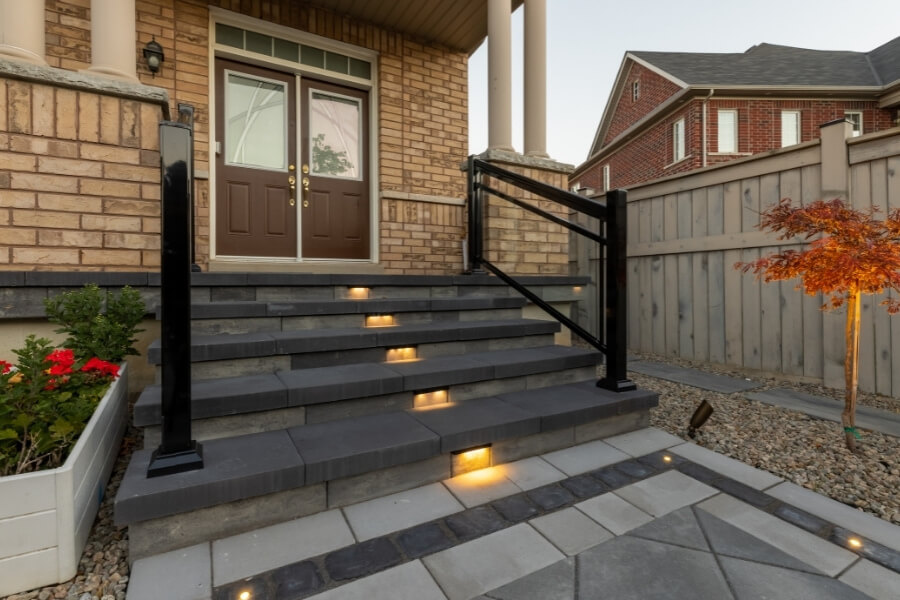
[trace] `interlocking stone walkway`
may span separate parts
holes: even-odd
[[[469,474],[393,495],[135,562],[128,600],[166,597],[171,600],[237,600],[246,591],[252,600],[431,600],[560,600],[598,598],[655,600],[684,598],[817,600],[869,598],[897,600],[900,587],[900,528],[788,483],[778,478],[655,429],[645,429]]]

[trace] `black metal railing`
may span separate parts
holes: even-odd
[[[484,269],[495,275],[590,344],[606,355],[606,375],[596,383],[600,387],[619,392],[635,389],[634,383],[627,378],[626,353],[626,331],[627,321],[626,298],[626,194],[624,190],[613,190],[607,193],[605,204],[507,170],[470,155],[467,166],[468,186],[468,242],[469,272],[477,273]],[[606,258],[600,261],[603,276],[598,276],[597,287],[598,314],[604,316],[600,320],[600,333],[596,336],[552,306],[517,280],[485,258],[485,212],[487,195],[494,196],[550,221],[598,244],[598,256]],[[599,230],[595,231],[524,201],[489,184],[486,177],[505,183],[514,188],[565,207],[576,212],[598,220]]]

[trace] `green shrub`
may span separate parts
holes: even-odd
[[[136,341],[135,334],[144,330],[136,328],[147,312],[140,293],[126,285],[118,294],[101,291],[97,284],[90,284],[79,290],[71,291],[45,300],[45,309],[50,322],[61,326],[55,332],[69,335],[62,346],[72,349],[77,357],[83,359],[95,357],[112,362],[119,362],[126,356],[139,354],[133,345]]]

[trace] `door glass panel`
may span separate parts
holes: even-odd
[[[315,175],[349,179],[360,179],[361,135],[361,113],[360,100],[317,91],[311,91],[309,114],[311,173]]]
[[[225,93],[225,119],[226,123],[225,140],[226,163],[230,165],[285,170],[287,166],[287,118],[286,85],[282,82],[260,79],[247,75],[228,72]]]

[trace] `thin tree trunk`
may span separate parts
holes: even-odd
[[[845,330],[846,349],[845,364],[845,406],[841,416],[842,423],[844,430],[846,447],[852,452],[856,453],[855,420],[855,412],[857,397],[858,377],[859,331],[861,315],[861,304],[858,289],[854,288],[848,293],[847,316]]]

